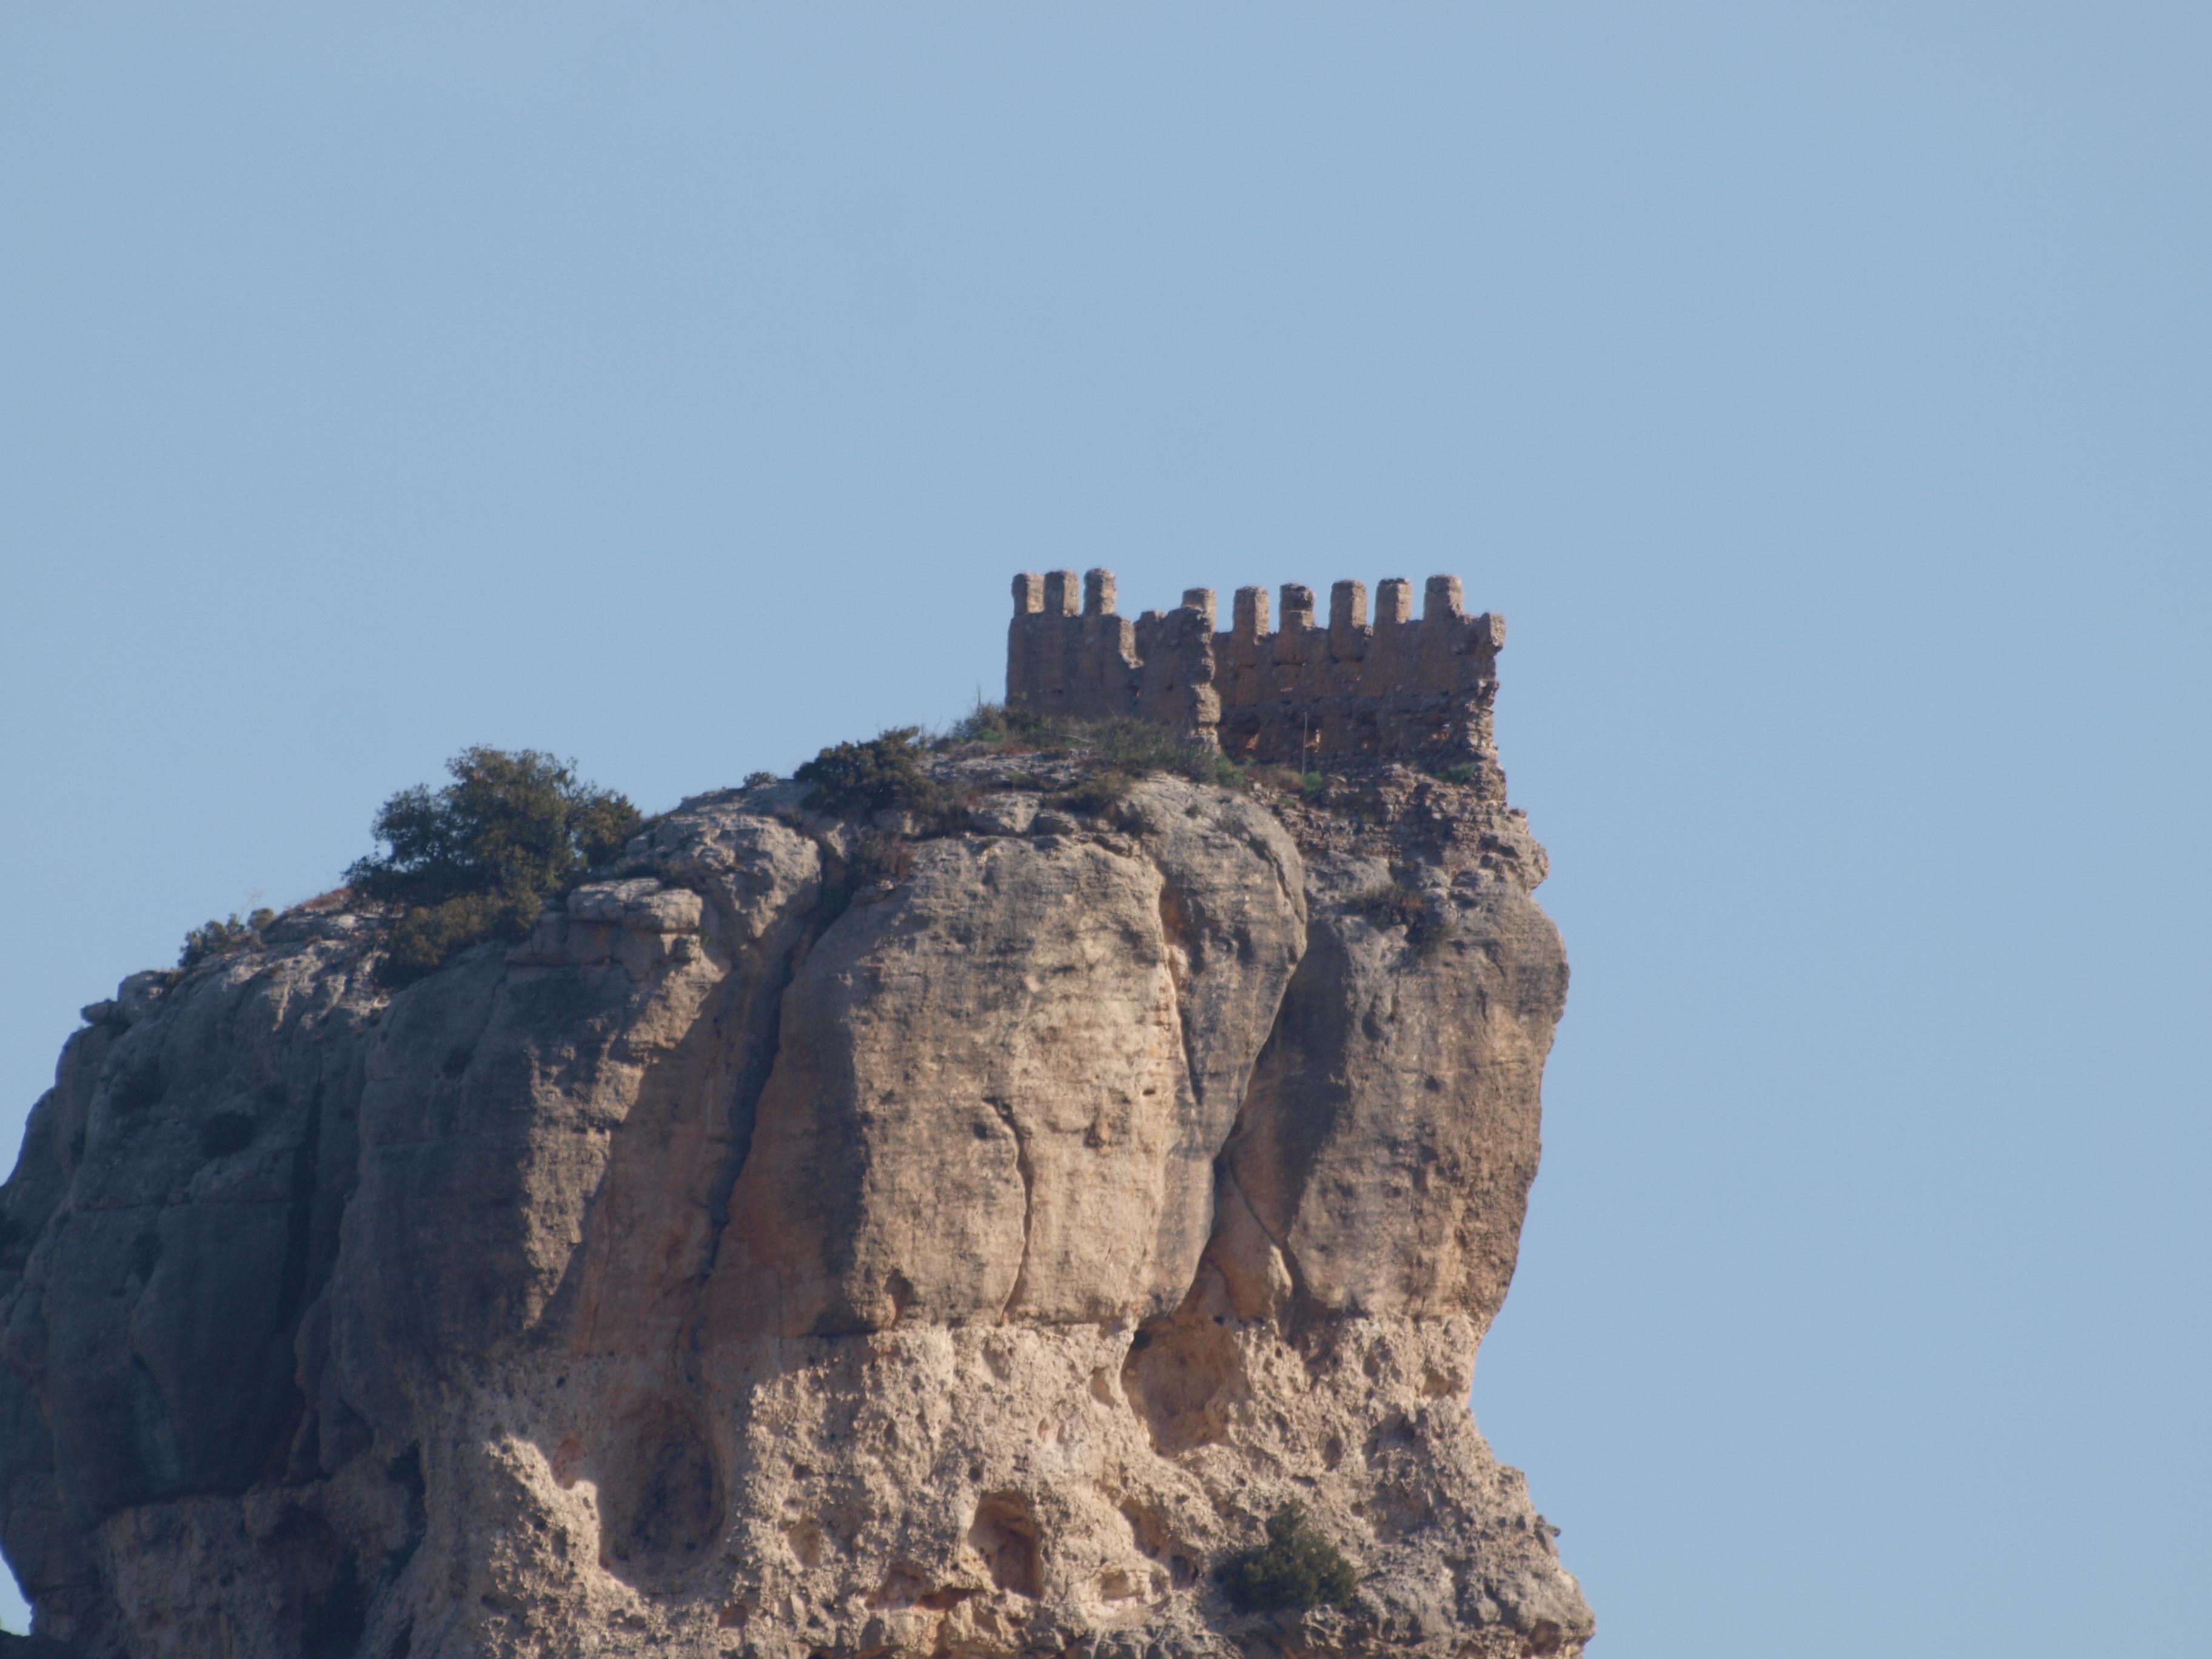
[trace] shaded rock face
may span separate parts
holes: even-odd
[[[616,868],[568,895],[520,947],[483,946],[395,995],[372,976],[386,921],[333,905],[289,913],[256,951],[127,981],[69,1043],[0,1200],[0,1540],[56,1650],[88,1656],[719,1656],[1303,1653],[1575,1654],[1592,1621],[1517,1474],[1494,1462],[1465,1407],[1477,1343],[1504,1295],[1538,1144],[1538,1082],[1566,983],[1558,939],[1530,897],[1543,856],[1489,783],[1459,787],[1393,769],[1279,802],[1153,777],[1089,814],[1038,797],[1035,760],[946,763],[972,805],[963,826],[913,838],[890,880],[863,881],[860,837],[898,831],[813,815],[791,785],[702,797],[650,826]],[[1246,1613],[1227,1605],[1212,1571],[1292,1498],[1344,1549],[1361,1582],[1345,1607]]]

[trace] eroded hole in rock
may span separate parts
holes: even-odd
[[[1415,1438],[1413,1431],[1403,1413],[1391,1412],[1370,1429],[1364,1448],[1365,1458],[1370,1464],[1378,1462],[1390,1451],[1413,1443]]]
[[[573,1487],[586,1460],[586,1447],[578,1437],[571,1435],[563,1438],[556,1446],[549,1461],[551,1473],[556,1485],[565,1491]]]
[[[923,1568],[909,1561],[894,1565],[876,1592],[868,1599],[871,1607],[897,1608],[914,1607],[937,1612],[946,1611],[979,1593],[973,1588],[939,1585]]]
[[[1178,1315],[1142,1328],[1123,1364],[1122,1389],[1145,1421],[1156,1450],[1166,1455],[1220,1441],[1225,1434],[1224,1396],[1241,1373],[1239,1350],[1231,1333],[1204,1315]]]
[[[111,1104],[118,1112],[136,1112],[149,1108],[160,1101],[164,1091],[164,1081],[157,1056],[143,1061],[119,1077],[112,1086]]]
[[[252,1141],[256,1127],[254,1118],[245,1113],[233,1110],[216,1113],[200,1124],[199,1136],[203,1154],[210,1158],[229,1156],[244,1150]]]
[[[599,1482],[603,1564],[613,1570],[678,1570],[709,1545],[721,1528],[723,1498],[712,1451],[691,1411],[680,1402],[660,1399],[634,1411],[614,1429]]]
[[[1132,1498],[1125,1498],[1119,1506],[1120,1512],[1130,1528],[1133,1545],[1140,1553],[1157,1560],[1164,1558],[1169,1541],[1166,1528],[1158,1512]]]
[[[882,1607],[903,1607],[915,1604],[932,1589],[932,1580],[913,1564],[901,1562],[892,1565],[876,1590],[869,1598],[869,1606]]]
[[[351,1659],[359,1647],[367,1623],[368,1597],[351,1559],[345,1558],[329,1584],[306,1600],[302,1611],[300,1650],[304,1659]]]
[[[1036,1600],[1042,1594],[1042,1572],[1038,1528],[1026,1498],[1016,1492],[987,1494],[981,1501],[968,1537],[999,1589]]]
[[[1139,1553],[1166,1569],[1154,1571],[1152,1580],[1153,1594],[1164,1594],[1170,1585],[1176,1589],[1192,1589],[1198,1582],[1199,1570],[1195,1561],[1176,1545],[1165,1517],[1156,1509],[1131,1498],[1124,1498],[1118,1510],[1130,1528],[1133,1543]]]
[[[784,1529],[787,1543],[801,1565],[810,1570],[818,1565],[824,1553],[824,1535],[820,1525],[811,1520],[803,1520],[787,1525]]]

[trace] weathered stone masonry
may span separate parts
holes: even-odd
[[[1016,575],[1009,635],[1006,702],[1010,708],[1079,719],[1139,718],[1164,724],[1237,760],[1302,765],[1369,757],[1485,762],[1492,754],[1492,718],[1504,619],[1495,614],[1464,615],[1458,577],[1429,577],[1422,617],[1413,618],[1410,580],[1382,580],[1370,623],[1364,583],[1348,580],[1334,584],[1328,626],[1316,624],[1314,591],[1296,583],[1281,586],[1281,627],[1270,632],[1268,592],[1257,586],[1237,589],[1230,629],[1217,633],[1214,591],[1187,589],[1179,607],[1130,620],[1116,615],[1113,573],[1093,568],[1078,586],[1074,571]]]

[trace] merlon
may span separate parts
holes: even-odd
[[[1488,752],[1504,618],[1494,612],[1466,615],[1457,576],[1430,576],[1421,617],[1413,617],[1412,582],[1401,577],[1381,581],[1371,622],[1365,583],[1347,580],[1333,584],[1327,627],[1317,624],[1314,590],[1295,582],[1280,586],[1281,626],[1271,631],[1267,590],[1249,586],[1236,591],[1230,628],[1218,632],[1215,592],[1189,588],[1174,610],[1146,611],[1133,621],[1116,614],[1115,575],[1100,568],[1079,577],[1071,570],[1021,574],[1013,578],[1006,701],[1010,709],[1077,719],[1137,718],[1162,723],[1237,760],[1301,764],[1364,759],[1478,760]]]

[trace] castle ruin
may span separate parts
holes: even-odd
[[[1493,613],[1466,616],[1457,576],[1429,577],[1422,616],[1413,617],[1411,581],[1395,578],[1380,582],[1371,623],[1365,583],[1346,580],[1334,584],[1327,626],[1316,623],[1314,590],[1295,583],[1280,587],[1281,626],[1271,631],[1266,588],[1238,588],[1228,630],[1217,632],[1214,591],[1187,589],[1178,608],[1127,619],[1116,614],[1114,574],[1093,568],[1079,581],[1073,570],[1016,575],[1008,641],[1006,706],[1012,710],[1085,720],[1130,716],[1163,724],[1236,760],[1308,767],[1377,759],[1480,763],[1492,754],[1492,716],[1504,619]]]

